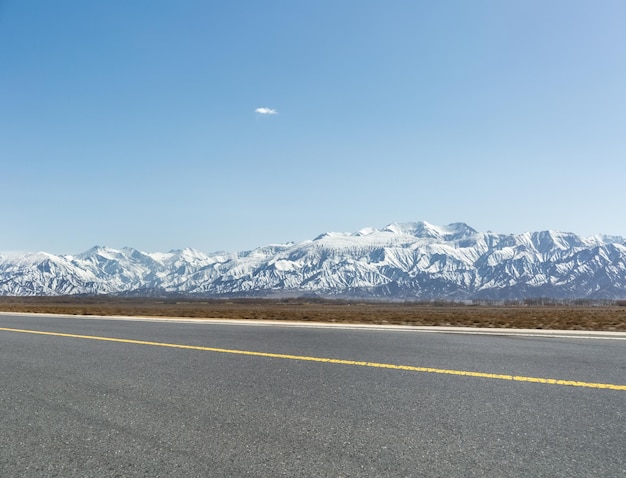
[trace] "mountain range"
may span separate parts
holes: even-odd
[[[519,299],[543,297],[558,299],[626,299],[626,240],[621,237],[602,235],[584,237],[571,233],[547,231],[518,234],[503,234],[477,231],[463,222],[438,227],[426,222],[392,223],[382,229],[366,228],[354,233],[326,233],[304,242],[269,245],[245,252],[207,254],[191,249],[176,250],[164,253],[147,253],[131,248],[115,249],[99,246],[77,255],[55,255],[43,252],[14,256],[0,255],[0,296],[39,296],[93,294],[164,296],[170,294],[205,297],[281,297],[310,295],[341,298],[364,298],[386,300],[426,300]]]

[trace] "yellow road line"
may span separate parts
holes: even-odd
[[[626,385],[621,385],[605,383],[596,383],[510,375],[434,368],[360,361],[284,354],[260,352],[199,346],[146,341],[97,336],[82,335],[43,331],[9,328],[0,327],[0,331],[83,339],[165,347],[243,355],[272,358],[296,360],[378,368],[418,372],[474,377],[546,384],[626,391]]]

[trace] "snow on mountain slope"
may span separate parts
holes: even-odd
[[[245,252],[206,254],[190,249],[160,253],[146,253],[130,248],[118,250],[104,247],[95,247],[84,253],[73,256],[56,256],[44,253],[0,257],[0,295],[19,295],[180,293],[213,296],[244,295],[269,296],[312,293],[326,296],[416,300],[444,298],[451,299],[490,298],[498,299],[536,297],[573,298],[626,298],[626,242],[623,238],[598,235],[586,238],[570,233],[547,231],[510,235],[477,231],[462,222],[439,227],[425,222],[391,224],[381,229],[366,228],[354,233],[324,233],[312,240],[296,243],[269,245]]]

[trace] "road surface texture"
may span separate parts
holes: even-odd
[[[626,335],[570,336],[493,335],[431,332],[406,328],[351,328],[205,322],[192,323],[0,314],[0,477],[207,477],[212,476],[393,477],[626,477]]]

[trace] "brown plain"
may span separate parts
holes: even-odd
[[[207,300],[140,298],[117,298],[105,296],[90,297],[0,297],[0,311],[13,312],[46,313],[74,315],[165,317],[279,320],[374,324],[391,324],[421,326],[447,326],[611,331],[626,331],[626,303],[622,301],[606,304],[592,304],[580,301],[567,304],[553,304],[543,305],[526,303],[510,305],[466,305],[446,302],[426,303],[396,303],[311,299],[289,299],[281,300],[259,299],[221,299]]]

